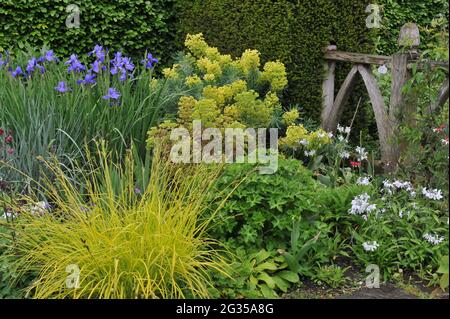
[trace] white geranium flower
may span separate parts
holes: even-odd
[[[427,233],[423,235],[423,238],[430,243],[434,245],[437,245],[443,242],[445,238],[443,236],[439,236],[435,234],[434,234]]]
[[[371,241],[373,242],[364,242],[362,245],[365,251],[373,252],[379,248],[379,244],[375,241]]]
[[[386,65],[383,65],[378,68],[378,73],[382,75],[384,75],[388,73],[388,69]]]
[[[359,177],[357,181],[358,186],[359,185],[366,186],[370,184],[370,178],[368,177]]]
[[[422,191],[422,193],[426,198],[434,200],[439,200],[443,199],[442,191],[437,189],[431,190],[433,189],[428,190],[425,188],[423,188]]]
[[[330,133],[329,131],[328,136],[331,140],[334,136],[335,135],[331,132]]]

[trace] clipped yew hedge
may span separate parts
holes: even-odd
[[[0,0],[0,51],[10,48],[24,48],[28,45],[35,48],[39,48],[46,44],[59,54],[66,56],[74,52],[79,53],[87,53],[96,44],[101,44],[112,49],[125,49],[127,54],[134,55],[143,54],[146,49],[150,50],[156,56],[166,61],[172,51],[172,46],[174,39],[173,6],[173,0],[35,0]],[[69,5],[78,5],[80,12],[80,28],[67,28],[66,20],[70,13],[65,10]]]

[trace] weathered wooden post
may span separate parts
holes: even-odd
[[[332,111],[334,103],[335,85],[335,77],[336,61],[330,60],[326,60],[324,68],[325,73],[325,77],[322,88],[323,92],[322,120],[325,125],[324,129],[329,131],[336,129],[329,125],[328,120],[330,116],[330,112]],[[325,48],[325,52],[336,51],[338,46],[333,45],[330,45]]]
[[[400,124],[405,123],[409,125],[414,125],[414,114],[417,112],[415,103],[408,103],[407,97],[407,93],[404,93],[403,88],[411,77],[411,73],[408,67],[409,61],[418,59],[418,47],[420,44],[420,37],[419,30],[416,24],[412,23],[407,23],[401,28],[398,43],[401,50],[392,56],[392,74],[391,95],[389,111],[389,119],[393,126],[394,132],[396,132]],[[400,146],[398,141],[389,141],[392,145],[391,163],[386,163],[394,167],[398,161],[401,151],[406,147],[405,142]]]

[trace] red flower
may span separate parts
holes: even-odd
[[[439,127],[434,129],[433,131],[437,133],[441,133],[445,128],[446,125],[445,124],[441,124]]]
[[[13,141],[13,137],[10,135],[9,135],[5,138],[5,142],[8,143],[12,143]]]
[[[14,149],[10,148],[8,150],[7,148],[7,152],[10,156],[11,155],[14,153]]]
[[[350,161],[350,165],[355,168],[358,167],[362,166],[361,165],[361,162],[356,162]]]
[[[0,129],[0,135],[1,137],[4,133],[4,131],[1,127]]]

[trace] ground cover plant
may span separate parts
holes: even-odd
[[[183,50],[176,54],[168,67],[161,63],[163,52],[143,51],[132,56],[99,43],[83,54],[57,52],[51,48],[2,51],[0,57],[0,298],[239,298],[285,298],[312,285],[336,290],[366,284],[367,269],[375,269],[378,283],[399,285],[413,277],[431,289],[434,297],[448,293],[449,210],[448,167],[448,102],[439,108],[434,103],[442,83],[448,76],[448,69],[417,67],[431,60],[448,61],[448,29],[445,19],[434,20],[427,29],[427,45],[418,62],[411,65],[412,75],[403,89],[409,111],[399,115],[401,122],[395,133],[403,151],[394,170],[382,171],[378,148],[357,123],[363,106],[359,103],[353,107],[350,119],[344,116],[334,132],[328,132],[309,119],[314,115],[304,108],[285,103],[295,60],[285,64],[252,47],[247,47],[236,55],[227,54],[209,43],[202,33],[186,34]],[[249,145],[257,139],[248,134],[240,147],[233,137],[230,150],[243,153],[230,161],[224,151],[210,163],[196,162],[190,147],[199,143],[210,156],[212,136],[190,139],[196,122],[221,134],[230,130],[247,132],[270,128],[277,132],[276,140],[258,136],[258,148],[253,151]],[[189,137],[189,155],[184,163],[173,161],[174,131],[183,128]],[[388,106],[392,81],[388,71],[391,65],[372,68]],[[276,158],[276,169],[268,174],[258,170],[265,164],[250,160],[263,152]],[[382,44],[388,50],[392,42],[386,41]],[[220,139],[219,146],[226,146],[227,140]]]

